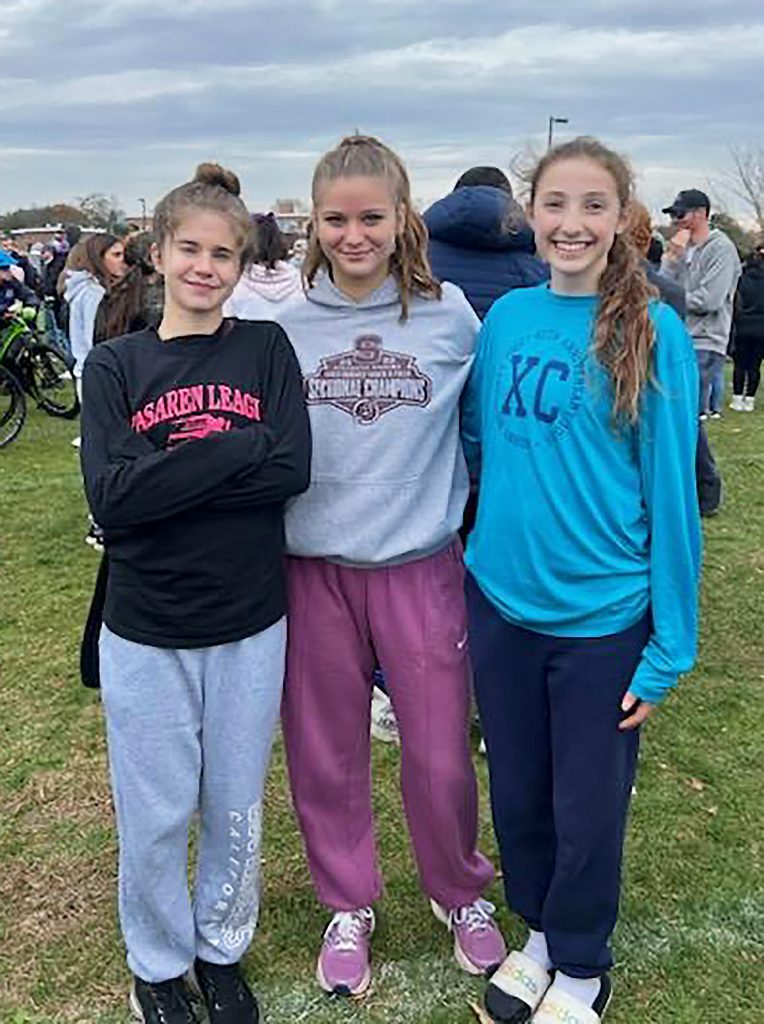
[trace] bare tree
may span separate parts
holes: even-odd
[[[730,147],[733,167],[724,174],[727,189],[746,204],[752,211],[760,231],[764,232],[764,145],[746,146]]]
[[[537,143],[531,140],[526,140],[522,147],[510,156],[508,168],[510,176],[518,198],[523,199],[528,198],[533,173],[542,155]]]

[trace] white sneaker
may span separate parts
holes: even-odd
[[[79,450],[81,446],[81,438],[79,436],[71,440],[71,446]]]
[[[753,412],[755,408],[755,397],[751,396],[746,396],[742,398],[742,411],[749,412]]]
[[[733,395],[732,399],[730,403],[729,408],[733,411],[744,411],[744,404],[745,400],[742,395]]]
[[[388,695],[375,686],[373,690],[371,712],[371,736],[383,742],[400,744],[400,736],[394,711]]]

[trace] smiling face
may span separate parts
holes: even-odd
[[[318,196],[313,215],[313,222],[319,244],[331,267],[332,278],[336,286],[351,297],[360,298],[372,291],[384,281],[389,272],[390,259],[395,250],[400,218],[389,182],[385,177],[354,176],[337,178],[324,184]]]
[[[551,290],[565,294],[595,294],[615,238],[625,227],[625,219],[614,177],[596,160],[582,156],[556,160],[545,169],[537,183],[530,213],[538,251],[551,265]]]
[[[222,214],[206,210],[189,210],[179,221],[174,232],[166,236],[160,246],[151,251],[156,266],[165,279],[165,310],[177,317],[205,317],[219,312],[233,290],[241,274],[240,257],[241,246],[237,239],[230,219]]]

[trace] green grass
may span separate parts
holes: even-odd
[[[76,426],[33,414],[17,443],[0,452],[0,568],[4,590],[0,608],[0,1019],[1,1024],[117,1023],[126,1021],[127,974],[115,914],[115,850],[99,701],[78,684],[78,640],[98,562],[83,540],[86,524],[76,453],[68,444]],[[731,414],[709,428],[727,485],[724,511],[707,523],[701,659],[698,668],[647,727],[626,863],[622,918],[616,936],[616,997],[608,1017],[611,1023],[705,1024],[725,1020],[764,1020],[764,903],[762,899],[762,685],[764,681],[761,598],[764,581],[764,414]],[[449,939],[434,921],[417,887],[397,792],[397,752],[375,745],[374,760],[379,836],[387,883],[375,944],[375,982],[368,998],[359,1002],[331,1002],[318,992],[313,977],[315,952],[327,916],[314,900],[291,808],[280,746],[268,787],[262,921],[246,965],[262,998],[267,1024],[290,1022],[465,1024],[476,1019],[468,1003],[480,1000],[481,983],[462,976],[451,960]],[[485,763],[479,758],[484,848],[496,855],[487,811]],[[520,924],[502,908],[499,918],[510,940],[521,938]]]

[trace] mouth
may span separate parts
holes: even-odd
[[[184,283],[193,290],[194,290],[202,294],[207,294],[217,290],[217,286],[208,283],[184,280]]]
[[[344,252],[340,254],[344,259],[355,260],[359,260],[367,258],[373,254],[371,249],[367,251],[362,251]]]
[[[572,241],[560,240],[552,240],[552,244],[555,250],[563,255],[578,255],[584,252],[594,244],[593,242],[581,240]]]

